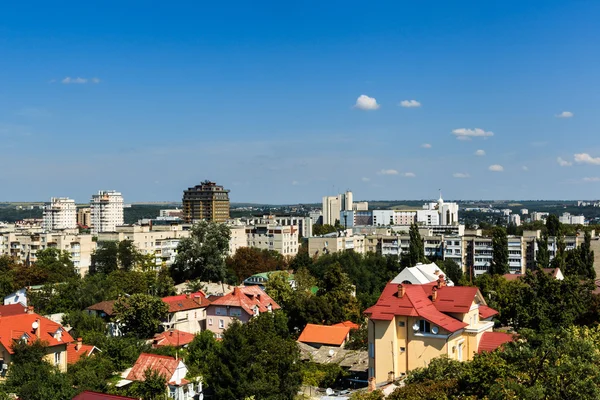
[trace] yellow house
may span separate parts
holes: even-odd
[[[494,324],[490,318],[498,312],[487,306],[481,293],[476,287],[446,286],[443,274],[435,283],[419,285],[388,283],[376,304],[365,311],[369,319],[368,326],[369,379],[374,379],[375,383],[385,382],[399,377],[416,368],[427,366],[432,359],[444,355],[451,359],[462,361],[472,359],[475,353],[485,350],[492,350],[512,339],[512,335],[492,332]]]

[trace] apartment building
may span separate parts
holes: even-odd
[[[155,257],[156,266],[159,267],[163,265],[170,266],[175,260],[177,247],[181,239],[189,236],[190,232],[185,225],[173,222],[174,223],[158,224],[128,225],[123,225],[117,226],[113,232],[102,232],[98,234],[97,240],[100,246],[105,242],[117,241],[118,242],[126,240],[132,241],[134,246],[143,254],[153,254]]]
[[[294,256],[298,253],[299,243],[298,229],[296,225],[286,226],[265,223],[250,226],[246,226],[246,233],[248,246],[260,249],[271,250],[276,251],[285,256]]]
[[[559,216],[559,222],[563,224],[578,225],[587,225],[585,219],[586,218],[582,215],[577,216],[575,215],[571,215],[570,213],[566,212]]]
[[[91,208],[87,207],[83,208],[79,208],[77,211],[77,225],[81,227],[91,227]]]
[[[353,235],[349,229],[343,234],[333,233],[319,237],[310,237],[308,240],[308,250],[310,256],[319,256],[325,254],[340,252],[346,250],[350,250],[361,254],[365,252],[365,235]]]
[[[114,232],[119,225],[123,225],[124,221],[124,208],[123,197],[121,193],[113,190],[106,191],[102,190],[97,194],[93,195],[90,203],[91,215],[92,234],[97,234],[101,232]]]
[[[48,248],[55,248],[68,252],[76,270],[79,274],[83,276],[88,273],[91,263],[91,256],[96,247],[96,243],[92,239],[92,235],[64,231],[60,232],[47,233],[11,232],[0,233],[0,255],[7,255],[15,258],[25,264],[34,263],[38,260],[36,255],[38,251]]]
[[[183,217],[186,223],[193,223],[202,220],[223,223],[229,219],[230,215],[230,208],[229,191],[222,186],[210,181],[203,181],[201,184],[191,187],[184,191],[183,198]]]
[[[312,236],[314,220],[309,216],[279,215],[264,215],[261,217],[245,217],[240,219],[240,222],[247,225],[268,224],[287,226],[295,226],[298,228],[300,237],[308,237]]]
[[[465,250],[465,272],[472,270],[474,277],[488,272],[493,260],[493,246],[491,237],[483,237],[480,232],[475,235],[468,235],[463,238]],[[515,274],[524,274],[527,268],[527,249],[523,237],[509,236],[508,240],[509,272]]]
[[[43,229],[48,232],[69,229],[77,229],[77,213],[75,201],[66,197],[52,197],[50,203],[45,205],[43,212]]]
[[[335,225],[336,220],[340,221],[340,212],[345,211],[350,211],[354,210],[353,195],[351,191],[346,191],[345,193],[334,196],[324,196],[322,200],[322,218],[323,224]],[[360,208],[368,208],[368,204],[365,202],[360,203]]]

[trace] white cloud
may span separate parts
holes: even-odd
[[[68,77],[68,76],[61,80],[61,83],[66,84],[85,84],[89,82],[96,84],[100,83],[100,79],[96,77],[92,78],[91,79],[78,77],[76,78]]]
[[[426,148],[427,149],[432,148],[432,145],[428,143],[425,143],[421,145],[422,148]]]
[[[402,100],[400,104],[401,107],[410,108],[414,108],[421,107],[421,103],[419,101],[415,100]]]
[[[570,118],[574,116],[574,114],[572,112],[568,111],[563,111],[563,112],[555,116],[558,118]]]
[[[504,171],[504,169],[502,165],[494,164],[495,165],[490,165],[488,169],[491,171],[496,172],[500,172]]]
[[[402,174],[404,175],[402,176],[412,178],[417,177],[415,176],[417,175],[412,172],[407,172]]]
[[[524,171],[528,171],[529,170],[527,166],[522,166],[522,170]]]
[[[398,171],[394,169],[383,169],[379,171],[378,174],[383,175],[398,175]]]
[[[370,180],[370,178],[364,177],[360,179],[364,182],[369,182]]]
[[[478,150],[476,150],[474,154],[477,156],[485,156],[486,154],[486,152],[484,150],[480,149]]]
[[[587,177],[583,178],[583,181],[586,182],[600,182],[600,177]]]
[[[471,176],[467,173],[454,173],[453,176],[455,178],[468,178]]]
[[[558,157],[557,160],[558,164],[562,167],[567,167],[572,166],[573,163],[569,161],[565,160],[561,157]]]
[[[458,128],[460,129],[455,129],[451,132],[457,137],[458,140],[470,140],[474,137],[490,137],[494,135],[494,133],[490,131],[486,131],[482,129],[478,128],[473,129],[463,128]]]
[[[357,98],[356,103],[354,107],[363,110],[375,110],[379,108],[381,106],[377,103],[376,99],[363,94],[364,95],[361,95]]]
[[[600,165],[600,157],[593,157],[591,156],[587,153],[580,153],[574,155],[575,162],[585,164]]]

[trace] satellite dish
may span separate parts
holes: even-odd
[[[439,328],[435,326],[431,328],[431,332],[434,334],[437,334],[439,332]]]
[[[414,331],[418,331],[419,329],[419,324],[416,323],[413,325],[413,329]]]
[[[326,391],[326,395],[329,396],[333,395],[334,394],[334,390],[330,388],[327,388]]]
[[[333,349],[330,349],[328,353],[329,355],[329,357],[333,357],[333,356],[335,353]]]
[[[36,330],[37,329],[39,328],[39,323],[36,321],[35,320],[32,324],[32,329]]]

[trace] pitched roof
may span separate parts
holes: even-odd
[[[346,339],[350,331],[350,328],[345,326],[327,326],[323,325],[307,324],[298,339],[299,342],[308,343],[315,343],[329,345],[341,346]]]
[[[172,329],[155,335],[152,343],[153,347],[173,346],[177,347],[184,346],[192,342],[195,336],[194,334],[189,333],[174,329]]]
[[[173,296],[161,299],[169,306],[169,312],[172,313],[180,311],[184,311],[189,310],[203,308],[207,307],[211,302],[203,294],[201,295],[196,293],[189,296],[185,295],[179,296]]]
[[[91,345],[82,344],[78,350],[77,348],[77,342],[67,344],[67,364],[73,364],[75,363],[84,356],[90,356],[96,348],[95,346]]]
[[[37,339],[38,332],[40,340],[45,341],[50,347],[60,345],[64,345],[73,341],[73,339],[65,329],[59,324],[54,322],[49,319],[34,313],[27,313],[9,316],[2,316],[0,319],[0,342],[9,353],[13,355],[12,345],[14,340],[19,340],[25,337],[31,342]],[[36,320],[39,324],[38,329],[34,331],[32,326]],[[54,336],[61,329],[60,340]]]
[[[100,311],[105,313],[108,316],[113,316],[114,314],[114,304],[117,300],[110,300],[106,301],[103,301],[90,306],[85,309],[87,310]]]
[[[484,351],[494,351],[502,345],[506,343],[514,341],[514,335],[506,333],[500,332],[484,332],[480,340],[478,351],[480,353]]]
[[[467,324],[443,313],[447,312],[462,313],[468,312],[478,292],[478,288],[457,286],[452,287],[444,286],[438,289],[435,284],[417,285],[404,284],[405,293],[403,297],[398,297],[398,284],[388,282],[376,304],[364,311],[370,318],[376,320],[393,320],[395,315],[404,316],[419,316],[441,327],[450,332],[455,332],[467,326]],[[432,302],[432,293],[435,286],[437,290],[437,299]]]
[[[498,314],[498,311],[497,311],[486,305],[480,305],[479,308],[479,318],[482,319],[486,319],[490,317]]]
[[[241,307],[247,314],[254,315],[253,307],[258,307],[259,312],[264,312],[268,311],[268,305],[271,305],[272,310],[280,309],[281,307],[261,289],[257,286],[249,286],[245,287],[235,287],[233,291],[230,293],[212,300],[211,307],[212,305]]]
[[[165,377],[165,379],[170,380],[174,374],[180,361],[173,357],[146,353],[141,353],[128,375],[126,379],[133,381],[145,381],[145,371],[149,368],[152,370],[157,372]]]
[[[359,325],[351,321],[346,321],[336,324],[332,325],[335,326],[342,326],[350,328],[351,330],[354,329],[359,329]]]
[[[406,267],[390,282],[395,283],[401,283],[408,280],[411,284],[424,284],[437,281],[440,275],[445,275],[443,271],[435,263],[425,264],[419,263],[412,267]],[[451,281],[447,280],[448,286],[452,286],[455,284]]]
[[[0,305],[0,316],[4,317],[9,316],[21,314],[25,314],[27,311],[27,307],[26,307],[21,304],[11,304],[9,305]]]
[[[84,391],[75,396],[72,400],[121,400],[119,399],[126,400],[137,400],[134,398],[107,394],[96,392],[88,391]]]
[[[510,273],[502,275],[507,281],[514,281],[518,279],[523,277],[525,275],[523,274],[515,274]]]
[[[186,299],[187,298],[193,298],[197,296],[204,298],[206,297],[206,295],[203,291],[200,291],[193,293],[176,295],[172,296],[163,297],[162,299],[164,302],[168,302]]]

